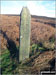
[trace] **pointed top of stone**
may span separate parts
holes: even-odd
[[[29,8],[28,10],[27,6],[24,6],[22,9],[21,14],[22,12],[25,13],[27,12],[30,13]]]

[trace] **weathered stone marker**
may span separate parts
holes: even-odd
[[[23,7],[22,12],[21,10],[20,23],[20,46],[19,57],[19,61],[21,61],[25,59],[25,58],[29,58],[30,45],[30,37],[31,25],[31,16],[29,11],[27,7]]]

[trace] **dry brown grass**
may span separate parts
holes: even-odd
[[[47,68],[47,70],[51,68],[51,64],[49,63],[51,59],[52,61],[55,57],[54,56],[55,52],[53,51],[48,51],[46,52],[45,52],[40,55],[39,56],[38,58],[34,59],[33,65],[34,64],[32,68],[32,72],[34,72],[35,71],[36,72],[41,70],[45,70],[43,69]],[[37,70],[38,71],[36,71],[36,70]]]
[[[38,41],[42,41],[42,40],[48,40],[49,38],[55,35],[55,28],[54,27],[48,24],[45,24],[44,22],[52,22],[53,24],[54,20],[51,19],[44,19],[44,18],[33,18],[33,17],[31,18],[31,45],[32,43],[37,43]],[[13,40],[16,43],[16,45],[19,45],[19,25],[20,25],[20,16],[8,16],[8,15],[0,15],[1,16],[0,30],[1,30],[6,33],[7,36],[8,36],[9,39]],[[6,36],[2,36],[2,38],[5,38]],[[38,21],[36,22],[36,20],[40,20],[40,22],[39,22]],[[1,41],[3,44],[4,42],[2,42],[2,40]],[[43,22],[43,21],[45,21]],[[42,21],[42,22],[41,21]],[[2,34],[3,35],[3,34]],[[5,41],[5,40],[4,40]]]
[[[1,21],[0,26],[0,32],[1,32],[0,37],[1,45],[2,53],[6,50],[2,50],[7,48],[6,47],[8,46],[8,39],[10,41],[11,40],[14,45],[15,47],[15,45],[18,46],[19,44],[19,30],[20,20],[20,16],[12,16],[4,15],[0,15],[1,16],[0,21]],[[39,18],[33,18],[32,16],[31,21],[31,44],[34,43],[36,43],[46,41],[50,39],[52,37],[54,37],[55,33],[55,28],[52,26],[51,25],[53,22],[54,24],[54,20],[52,19],[47,19],[41,18],[37,17]],[[30,64],[33,66],[31,67],[30,67],[29,71],[31,71],[31,75],[32,74],[36,73],[37,75],[38,71],[39,71],[46,68],[50,68],[51,66],[51,64],[49,64],[50,60],[54,59],[55,53],[54,55],[54,51],[50,50],[52,51],[47,51],[42,53],[41,55],[39,52],[39,56],[34,55],[34,56],[31,57],[33,58],[29,58],[28,61],[26,59],[27,62],[30,61],[32,62]],[[47,43],[43,42],[46,44],[43,44],[47,47],[48,45],[50,48],[49,44],[50,46],[49,42]],[[30,60],[33,59],[33,62]],[[48,23],[52,23],[50,24],[48,24]],[[28,68],[27,66],[27,68],[26,71]],[[46,23],[44,22],[48,22]]]

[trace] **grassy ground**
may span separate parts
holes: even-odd
[[[18,74],[27,73],[27,72],[30,73],[30,70],[29,70],[32,65],[31,64],[32,64],[33,60],[40,55],[42,53],[48,50],[51,50],[47,48],[45,46],[43,46],[43,44],[40,43],[39,44],[32,44],[30,48],[30,58],[25,61],[23,61],[24,62],[18,63],[18,55],[17,55],[19,51],[18,50],[19,50],[19,47],[16,47],[16,48],[12,47],[12,48],[10,48],[11,50],[13,50],[13,51],[10,51],[9,49],[6,49],[6,50],[1,50],[1,55],[0,54],[1,64],[0,64],[0,67],[1,67],[1,74],[3,75],[3,74],[7,74],[8,75],[8,74],[17,74],[18,73]],[[17,52],[16,52],[17,49]],[[16,48],[18,48],[16,49]],[[12,49],[13,48],[13,49]],[[54,50],[54,49],[53,49]],[[15,53],[16,52],[16,53]],[[23,64],[23,65],[22,65]]]
[[[1,73],[4,74],[12,74],[14,70],[15,70],[17,66],[16,62],[12,59],[10,53],[8,49],[6,49],[5,51],[4,49],[4,53],[1,49],[1,57],[0,55],[1,59],[1,64],[0,65],[1,69]]]

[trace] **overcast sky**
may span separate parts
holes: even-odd
[[[40,0],[36,1],[19,1],[21,0],[13,1],[9,1],[3,0],[5,1],[1,1],[1,14],[20,14],[21,11],[23,6],[27,6],[30,11],[31,14],[33,15],[44,16],[51,17],[55,17],[55,0],[48,0],[50,1],[46,0],[44,0],[38,1]]]

